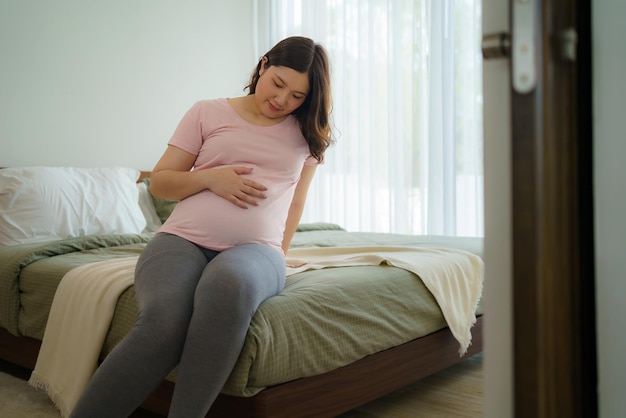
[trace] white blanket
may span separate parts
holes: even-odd
[[[137,256],[88,264],[75,268],[66,274],[60,283],[54,298],[37,363],[30,379],[30,384],[46,391],[64,417],[68,416],[98,365],[98,358],[112,319],[117,301],[122,292],[133,284]],[[483,270],[482,260],[477,256],[462,250],[403,247],[315,247],[290,250],[287,255],[287,276],[306,270],[337,267],[388,264],[411,271],[419,276],[438,302],[453,335],[460,343],[459,353],[463,356],[471,342],[471,328],[475,321],[475,310],[482,290]]]
[[[87,264],[73,269],[66,274],[61,281],[55,294],[35,368],[29,380],[31,385],[45,390],[64,418],[68,416],[98,366],[98,358],[112,319],[117,301],[122,292],[132,285],[137,257],[130,257]]]

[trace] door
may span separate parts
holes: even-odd
[[[483,297],[485,310],[483,371],[484,375],[484,410],[486,418],[509,418],[513,416],[513,343],[512,276],[512,259],[511,172],[511,102],[509,60],[505,57],[483,60],[483,116],[484,166],[485,232],[484,247],[485,277]],[[509,9],[508,0],[482,0],[482,29],[483,35],[509,33]]]
[[[590,38],[589,5],[577,0],[548,0],[539,2],[533,11],[536,24],[536,85],[528,92],[514,88],[512,95],[513,275],[515,417],[593,417],[597,415],[596,394],[592,192],[591,150],[592,142],[591,119]],[[516,22],[516,7],[520,9],[533,1],[513,0],[512,5],[512,23]],[[516,73],[515,31],[513,27],[512,38],[513,87]]]
[[[486,338],[485,345],[486,417],[596,417],[597,413],[595,356],[593,246],[591,171],[591,104],[589,22],[589,5],[577,0],[510,0],[508,7],[512,59],[506,60],[510,82],[505,89],[509,97],[497,90],[502,84],[502,60],[487,60],[484,65],[485,111],[485,195],[486,202],[485,253],[486,274],[485,283]],[[503,1],[483,0],[484,35],[504,30],[489,20],[497,8],[500,23]],[[510,106],[510,116],[502,115],[506,99]],[[512,324],[512,336],[505,328]],[[510,121],[508,126],[500,118]]]

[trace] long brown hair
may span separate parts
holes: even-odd
[[[300,123],[301,131],[308,144],[311,155],[319,161],[323,159],[324,152],[333,142],[330,116],[332,109],[329,60],[325,49],[321,45],[306,37],[293,36],[282,40],[263,56],[267,59],[266,64],[266,69],[273,65],[289,67],[299,72],[308,74],[310,91],[303,103],[292,113]],[[249,90],[249,94],[254,94],[260,75],[260,71],[263,60],[261,59],[253,72],[249,84],[244,88]]]

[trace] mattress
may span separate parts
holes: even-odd
[[[253,396],[267,387],[326,372],[351,363],[366,356],[404,343],[446,327],[446,323],[434,298],[417,276],[402,269],[389,266],[359,266],[307,271],[288,276],[283,292],[263,302],[252,320],[240,357],[222,392],[233,396]],[[41,244],[32,244],[0,248],[0,299],[5,307],[0,314],[0,325],[13,333],[41,339],[56,287],[67,270],[84,263],[137,255],[149,240],[150,235],[75,238],[53,243],[51,249]],[[333,225],[315,224],[299,228],[292,242],[292,247],[377,245],[443,247],[463,249],[478,255],[482,255],[482,239],[422,236],[372,233],[351,233]],[[137,315],[134,287],[130,287],[120,298],[101,355],[103,359],[130,329]],[[19,279],[9,279],[16,269],[20,271]],[[168,377],[175,381],[175,369]]]

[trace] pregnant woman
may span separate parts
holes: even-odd
[[[262,57],[253,72],[248,86],[249,94],[243,97],[200,101],[193,105],[181,120],[152,174],[151,190],[154,195],[179,201],[173,212],[141,254],[135,271],[135,289],[139,306],[139,316],[132,330],[99,367],[71,414],[75,418],[98,417],[128,417],[175,366],[179,366],[169,417],[189,418],[204,417],[226,381],[239,356],[251,319],[261,302],[281,291],[285,281],[285,254],[301,217],[309,185],[326,149],[332,143],[330,122],[331,101],[328,57],[323,47],[305,37],[291,37],[280,42]]]

